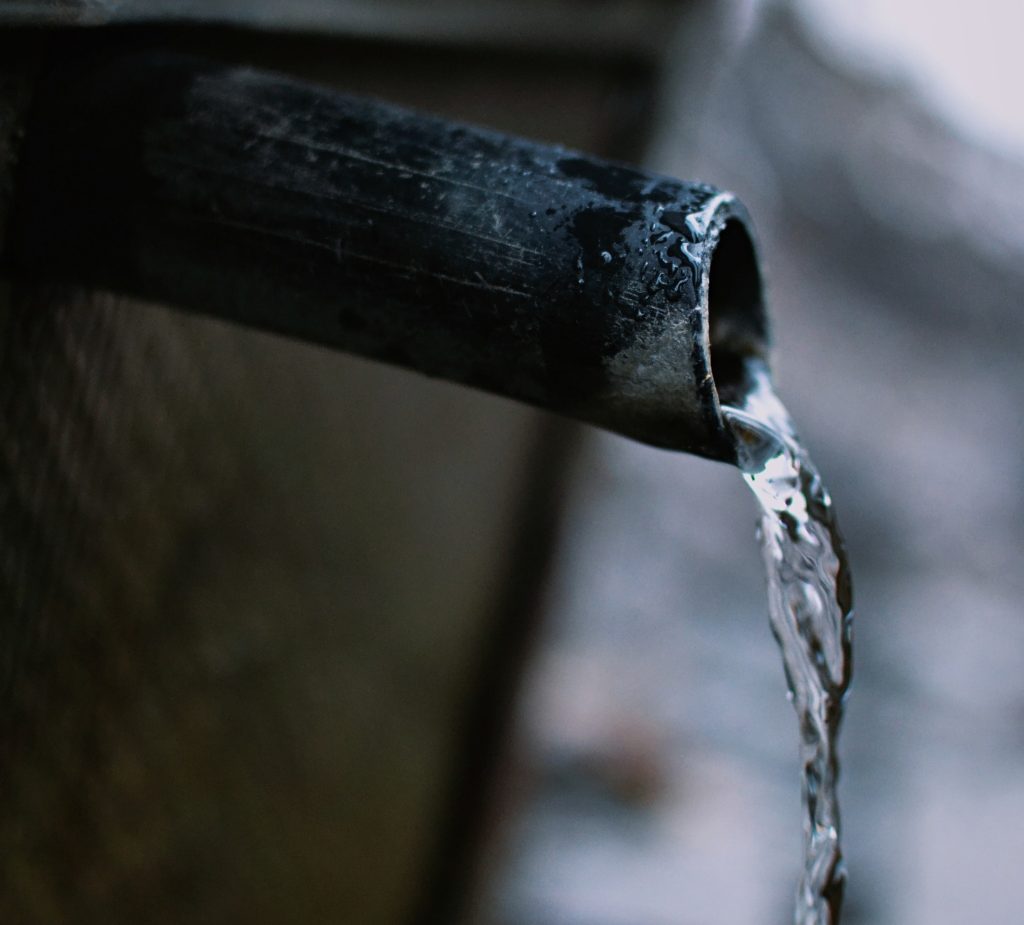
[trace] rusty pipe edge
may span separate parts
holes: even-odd
[[[744,392],[743,361],[766,353],[767,332],[757,257],[748,215],[736,198],[701,183],[685,183],[571,152],[337,93],[265,73],[154,53],[123,56],[68,56],[35,83],[3,269],[13,276],[104,288],[312,341],[521,400],[654,445],[733,462],[736,456],[719,405]]]

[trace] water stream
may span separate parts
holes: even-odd
[[[848,565],[829,496],[814,465],[797,436],[787,411],[774,393],[766,367],[753,362],[748,371],[752,388],[740,407],[723,406],[723,414],[738,442],[740,467],[762,510],[759,533],[767,576],[770,622],[782,653],[789,694],[799,720],[802,756],[805,858],[797,892],[795,919],[796,925],[837,925],[846,873],[840,845],[840,823],[836,787],[838,772],[836,740],[851,674],[851,588]]]

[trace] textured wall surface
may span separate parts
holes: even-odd
[[[339,915],[366,922],[395,922],[411,906],[441,819],[462,708],[482,646],[515,504],[530,415],[474,396],[444,397],[443,386],[417,382],[306,347],[103,297],[57,298],[36,293],[15,298],[3,315],[0,381],[3,696],[0,819],[0,910],[7,921],[318,921]]]

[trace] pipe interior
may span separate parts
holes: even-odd
[[[708,304],[710,355],[713,377],[721,404],[734,404],[740,401],[748,389],[746,371],[747,361],[753,357],[765,357],[767,333],[759,268],[753,244],[742,222],[732,218],[725,223],[713,253],[710,267]]]

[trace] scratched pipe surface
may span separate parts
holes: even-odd
[[[177,57],[139,54],[118,59],[64,61],[37,81],[22,148],[16,205],[4,262],[13,275],[105,288],[313,341],[525,401],[657,445],[733,462],[734,454],[720,415],[720,394],[743,389],[742,359],[765,351],[766,330],[758,268],[745,209],[730,195],[588,157],[261,73]]]

